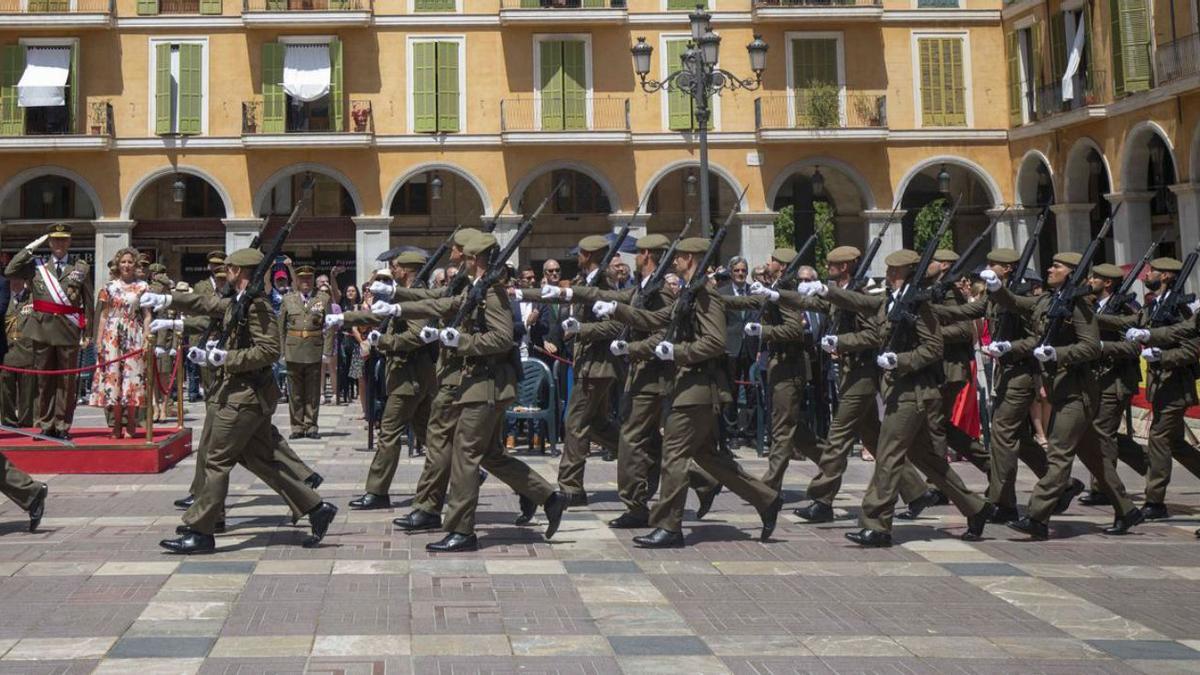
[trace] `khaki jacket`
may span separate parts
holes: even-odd
[[[324,319],[332,302],[330,295],[316,290],[306,298],[299,292],[293,291],[285,295],[280,307],[278,321],[280,333],[284,341],[284,361],[305,364],[319,363],[322,357],[324,344]]]
[[[8,348],[4,358],[4,365],[21,368],[31,368],[33,364],[32,340],[27,336],[26,327],[33,312],[30,293],[26,290],[22,299],[18,300],[17,296],[13,295],[8,306],[5,318],[5,326]]]
[[[1200,355],[1200,337],[1194,334],[1189,335],[1187,326],[1195,326],[1194,320],[1186,320],[1175,325],[1182,327],[1176,334],[1178,339],[1171,343],[1161,345],[1162,355],[1158,362],[1147,364],[1146,397],[1153,405],[1171,402],[1183,402],[1189,406],[1198,404],[1195,384],[1198,359]],[[1143,345],[1123,341],[1123,333],[1127,328],[1149,326],[1152,310],[1148,305],[1136,313],[1122,316],[1102,315],[1098,319],[1102,328],[1120,334],[1121,341],[1106,345],[1107,350],[1125,358],[1132,358],[1137,364]]]
[[[856,337],[871,326],[871,318],[834,305],[823,298],[815,296],[804,296],[794,291],[780,290],[780,307],[797,311],[813,311],[822,313],[829,317],[830,333],[838,335],[839,339],[837,355],[838,363],[839,395],[843,397],[854,396],[874,396],[878,391],[879,370],[875,362],[875,352],[867,350],[867,345]]]
[[[68,303],[79,308],[90,330],[94,313],[93,293],[90,266],[76,256],[68,256],[63,273],[56,275],[67,297]],[[25,328],[28,335],[34,342],[60,347],[79,346],[81,338],[80,328],[64,315],[54,314],[34,311]],[[10,261],[5,270],[5,275],[23,278],[30,284],[32,300],[53,302],[48,289],[35,268],[36,258],[29,249],[20,249]],[[43,261],[49,265],[51,256],[46,256]]]
[[[421,340],[419,335],[426,322],[392,318],[387,324],[386,331],[379,340],[378,349],[386,358],[386,393],[404,396],[419,396],[427,393],[432,394],[437,382],[433,353]],[[343,325],[347,327],[368,327],[376,330],[383,325],[381,319],[367,311],[345,312]]]
[[[1061,404],[1073,400],[1095,401],[1098,397],[1092,362],[1101,357],[1099,330],[1090,298],[1079,297],[1075,300],[1071,320],[1063,322],[1062,327],[1052,344],[1057,352],[1056,360],[1040,366],[1048,400],[1053,404]],[[1033,354],[1049,322],[1048,312],[1054,296],[1052,290],[1034,297],[1016,296],[1004,287],[991,295],[997,304],[1029,319],[1031,332],[1028,337],[1012,342],[1013,348],[1009,355],[1012,359],[1037,362]]]
[[[276,318],[269,301],[264,297],[258,297],[251,302],[245,321],[239,326],[233,327],[225,347],[228,352],[225,364],[217,369],[212,395],[207,396],[208,401],[220,405],[259,407],[263,414],[272,415],[281,395],[271,370],[282,352]],[[227,326],[232,321],[234,304],[233,299],[187,293],[173,293],[171,306],[182,312],[218,318]]]
[[[811,377],[810,351],[813,346],[803,312],[790,306],[784,307],[777,303],[773,303],[760,296],[747,295],[743,296],[723,296],[727,310],[762,310],[761,320],[762,326],[761,342],[768,353],[768,370],[763,379],[770,385],[780,381],[797,379],[806,380]]]
[[[619,360],[610,352],[609,343],[621,333],[621,327],[612,325],[616,322],[598,319],[591,310],[592,301],[601,297],[593,293],[601,289],[585,286],[585,278],[577,278],[573,287],[572,314],[582,324],[580,333],[575,337],[574,360],[574,371],[576,379],[615,379],[621,375]],[[541,299],[540,289],[522,289],[522,298],[529,301],[550,302]],[[617,292],[619,297],[631,299],[633,294],[632,288]]]
[[[670,363],[656,358],[652,350],[663,338],[664,330],[653,332],[631,329],[627,338],[628,345],[629,367],[625,382],[624,391],[633,394],[663,394],[669,391],[673,375],[673,368]],[[609,320],[596,323],[584,324],[575,339],[577,343],[598,342],[606,349],[624,332],[626,325],[617,321]],[[573,299],[588,302],[601,300],[632,304],[641,291],[640,286],[619,290],[611,290],[588,287],[581,287],[573,290],[578,294]],[[673,301],[673,295],[665,286],[645,299],[643,308],[649,311],[658,311]]]

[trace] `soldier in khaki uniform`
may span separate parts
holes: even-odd
[[[209,362],[221,369],[209,414],[213,417],[204,485],[194,504],[184,515],[179,538],[161,541],[161,546],[174,553],[201,553],[215,550],[214,531],[223,512],[230,472],[236,463],[243,463],[297,509],[308,516],[312,532],[304,542],[305,548],[318,546],[337,512],[336,507],[321,500],[315,490],[293,476],[274,457],[280,437],[271,420],[280,395],[270,369],[281,353],[278,327],[269,302],[261,296],[251,300],[244,321],[231,327],[226,347],[207,350]],[[234,308],[232,300],[194,294],[163,295],[148,293],[142,295],[141,304],[157,311],[173,306],[181,311],[221,318],[227,326],[232,321]],[[245,291],[256,266],[263,260],[263,253],[256,249],[242,249],[231,254],[227,260],[230,276],[239,292]]]
[[[724,367],[726,326],[724,304],[720,295],[706,283],[697,290],[689,316],[683,320],[673,341],[659,340],[654,348],[655,358],[674,363],[674,378],[670,388],[671,408],[665,423],[660,498],[651,511],[650,522],[655,528],[650,534],[633,538],[636,546],[647,548],[683,547],[682,521],[689,483],[689,462],[693,461],[704,471],[755,507],[763,522],[760,540],[767,541],[773,532],[782,503],[779,492],[745,472],[733,457],[718,452],[718,423],[721,407],[730,401],[728,374]],[[654,332],[669,327],[676,303],[655,311],[640,310],[617,302],[597,301],[592,309],[600,317],[611,315],[639,330]],[[708,239],[695,237],[681,240],[673,266],[684,284],[706,272],[698,267],[710,244]]]
[[[13,277],[10,281],[11,294],[5,321],[8,349],[4,358],[4,365],[15,368],[29,369],[33,367],[32,341],[27,335],[26,326],[33,312],[30,292],[24,279]],[[34,394],[36,390],[36,378],[4,370],[0,375],[0,423],[12,427],[32,427],[34,418]]]
[[[193,288],[193,292],[200,295],[221,295],[225,292],[227,284],[224,265],[225,253],[219,250],[214,250],[207,253],[207,260],[210,276],[197,282]],[[199,366],[201,384],[206,392],[211,388],[214,368],[206,363]],[[196,338],[199,334],[193,335],[188,334],[187,338]],[[205,345],[199,345],[202,349]]]
[[[35,481],[30,476],[10,462],[4,455],[0,452],[0,493],[12,501],[29,514],[29,532],[35,533],[44,515],[45,500],[48,494],[48,485]]]
[[[47,229],[47,233],[16,253],[5,269],[5,275],[25,278],[31,285],[33,312],[26,325],[27,332],[32,341],[34,368],[41,370],[59,370],[77,368],[83,327],[90,324],[94,309],[90,266],[85,262],[69,254],[71,239],[71,227],[64,223],[54,223]],[[36,425],[46,435],[67,439],[77,400],[77,375],[42,376],[37,400]],[[34,250],[48,239],[50,244],[51,255],[43,259],[34,256]]]
[[[1114,524],[1103,531],[1109,534],[1123,534],[1143,520],[1143,513],[1132,504],[1119,477],[1107,463],[1094,437],[1093,420],[1097,411],[1099,397],[1092,364],[1101,356],[1098,325],[1089,297],[1075,297],[1070,320],[1064,320],[1052,344],[1041,346],[1040,342],[1049,322],[1048,313],[1055,294],[1049,293],[1034,297],[1017,296],[1008,290],[992,270],[983,270],[982,276],[992,297],[998,305],[1029,319],[1031,329],[1029,337],[1015,342],[991,343],[991,353],[1008,354],[1015,359],[1037,360],[1040,364],[1043,384],[1054,410],[1047,432],[1047,472],[1039,480],[1032,492],[1025,517],[1009,522],[1009,527],[1026,534],[1036,541],[1049,538],[1049,518],[1061,504],[1060,498],[1071,484],[1071,468],[1077,454],[1113,502],[1116,513]],[[1055,255],[1046,277],[1049,289],[1056,289],[1066,282],[1083,257],[1079,253],[1064,252]]]
[[[321,362],[324,340],[323,322],[333,300],[328,293],[313,290],[314,269],[309,266],[301,266],[295,270],[296,287],[284,297],[279,312],[279,329],[284,338],[284,359],[288,367],[289,410],[291,422],[291,438],[320,438],[318,427],[318,415],[321,398]]]

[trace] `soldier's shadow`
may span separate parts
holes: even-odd
[[[19,514],[18,518],[14,520],[10,520],[6,519],[0,522],[0,536],[19,534],[30,535],[28,519],[21,517],[25,514]],[[42,535],[51,534],[58,531],[59,528],[53,528],[41,526],[34,535]]]
[[[757,537],[744,530],[729,524],[725,524],[717,520],[704,520],[692,525],[686,537],[688,544],[692,545],[707,542],[757,541]],[[768,542],[777,541],[773,536]]]

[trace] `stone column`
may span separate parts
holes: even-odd
[[[1095,205],[1087,202],[1077,204],[1055,204],[1050,207],[1056,218],[1056,224],[1057,244],[1059,252],[1082,252],[1091,240],[1091,213]]]
[[[505,246],[515,237],[516,233],[525,217],[520,214],[503,214],[496,218],[496,227],[492,234],[496,237],[498,244],[502,249]],[[519,247],[507,262],[518,269],[520,268],[521,252]],[[485,227],[488,222],[485,216]]]
[[[1170,186],[1170,190],[1176,195],[1178,210],[1177,216],[1180,239],[1178,248],[1181,259],[1197,247],[1200,242],[1200,184],[1184,183]],[[1186,287],[1189,292],[1197,292],[1200,288],[1194,273],[1188,280]]]
[[[357,284],[361,287],[382,264],[375,259],[390,248],[390,228],[393,218],[389,216],[360,216],[352,218],[355,226],[356,274]]]
[[[225,219],[221,221],[226,227],[225,250],[227,254],[237,250],[249,247],[253,239],[260,231],[264,224],[264,219]]]
[[[1103,195],[1116,210],[1112,228],[1114,249],[1113,262],[1122,264],[1137,261],[1153,241],[1151,227],[1151,212],[1150,203],[1154,193],[1150,192],[1123,192]]]
[[[872,262],[869,274],[874,277],[884,277],[886,270],[885,258],[891,252],[903,248],[903,229],[902,222],[907,210],[901,209],[896,209],[894,216],[891,210],[876,209],[863,211],[860,216],[867,222],[867,247],[879,235],[885,224],[890,223],[880,245],[879,251]],[[863,249],[864,256],[867,251]]]
[[[1021,215],[1026,209],[1001,209],[989,209],[985,211],[990,221],[998,221],[992,231],[990,246],[994,248],[1018,248],[1023,244],[1024,236],[1020,231],[1022,220]]]
[[[774,223],[777,213],[773,212],[738,213],[741,231],[741,242],[740,255],[748,260],[751,267],[763,264],[769,259],[775,248]]]
[[[98,220],[93,222],[95,232],[94,261],[93,267],[94,283],[93,288],[97,293],[109,281],[108,261],[113,258],[118,250],[131,246],[131,233],[134,226],[134,221],[128,220]]]

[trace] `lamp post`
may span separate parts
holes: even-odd
[[[760,87],[768,49],[767,43],[757,33],[747,47],[754,78],[742,79],[718,66],[721,37],[711,30],[711,15],[703,5],[697,5],[696,10],[688,15],[691,31],[688,48],[681,56],[681,68],[661,81],[648,79],[653,48],[641,36],[631,49],[635,70],[640,79],[641,87],[645,92],[672,91],[684,93],[693,100],[695,112],[695,124],[699,126],[699,190],[701,231],[705,237],[712,236],[711,214],[709,210],[710,189],[707,128],[711,115],[710,99],[722,90],[745,89],[752,92]]]

